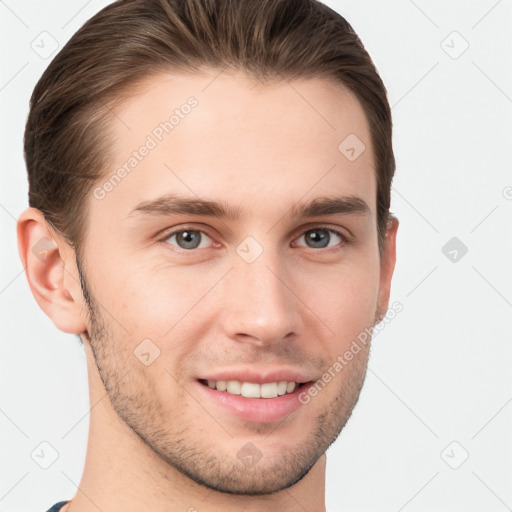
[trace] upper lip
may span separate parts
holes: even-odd
[[[223,370],[210,374],[199,377],[199,379],[218,381],[227,381],[236,380],[242,382],[248,382],[261,384],[284,381],[290,382],[305,383],[316,379],[298,370],[288,369],[283,368],[270,370],[268,369],[259,371],[253,368],[238,369],[240,370],[230,369]]]

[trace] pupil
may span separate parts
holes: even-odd
[[[193,231],[183,231],[177,234],[177,241],[183,248],[187,249],[191,249],[195,248],[199,245],[200,239],[197,232]]]
[[[308,232],[307,238],[312,242],[314,248],[322,248],[328,246],[330,239],[330,235],[327,230],[320,230],[316,229],[318,230],[313,230]]]

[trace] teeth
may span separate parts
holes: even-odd
[[[233,380],[235,381],[227,381],[227,392],[231,394],[240,395],[241,393],[241,385],[240,381]]]
[[[278,396],[278,388],[277,390],[278,384],[276,383],[265,383],[260,386],[261,388],[261,397],[264,398],[273,398],[277,396]]]
[[[277,387],[277,391],[278,395],[282,395],[286,394],[287,390],[287,383],[286,381],[282,381],[278,383]]]
[[[226,391],[231,394],[238,395],[249,398],[273,398],[284,395],[288,393],[292,393],[296,388],[298,384],[294,382],[281,381],[261,384],[249,382],[241,382],[236,380],[226,381],[222,381],[208,380],[207,383],[210,388],[219,390],[220,391]]]
[[[295,382],[288,382],[287,385],[287,390],[286,388],[287,393],[290,393],[294,391],[295,387]]]
[[[241,395],[245,397],[252,398],[260,398],[261,396],[261,388],[259,384],[255,383],[244,382],[241,386]]]

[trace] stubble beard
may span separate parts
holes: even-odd
[[[279,435],[281,428],[286,428],[287,418],[276,427],[253,425],[252,432],[267,432],[261,441],[262,457],[254,466],[248,467],[232,453],[223,452],[219,442],[207,435],[200,435],[195,425],[180,423],[172,418],[185,418],[184,409],[176,414],[168,414],[164,407],[155,400],[145,368],[123,345],[126,341],[126,336],[114,334],[113,323],[109,324],[102,315],[99,306],[90,292],[77,260],[83,293],[89,310],[89,329],[84,335],[90,344],[98,371],[113,408],[120,418],[155,455],[197,484],[219,492],[240,495],[266,495],[289,488],[306,476],[317,461],[337,438],[351,415],[359,397],[366,373],[369,350],[361,351],[358,358],[354,358],[339,377],[338,391],[316,417],[306,442],[296,443],[291,450],[289,446],[280,453],[265,457],[264,442],[273,435]],[[183,406],[192,400],[189,394],[181,388],[180,402]],[[175,382],[170,378],[170,384]]]

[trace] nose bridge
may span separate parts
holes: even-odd
[[[297,310],[298,305],[293,294],[286,286],[285,268],[281,257],[276,249],[267,248],[258,250],[250,239],[245,246],[243,241],[238,247],[233,259],[233,268],[228,277],[225,292],[224,329],[231,338],[260,345],[267,345],[280,340],[288,335],[297,331],[300,317]]]

